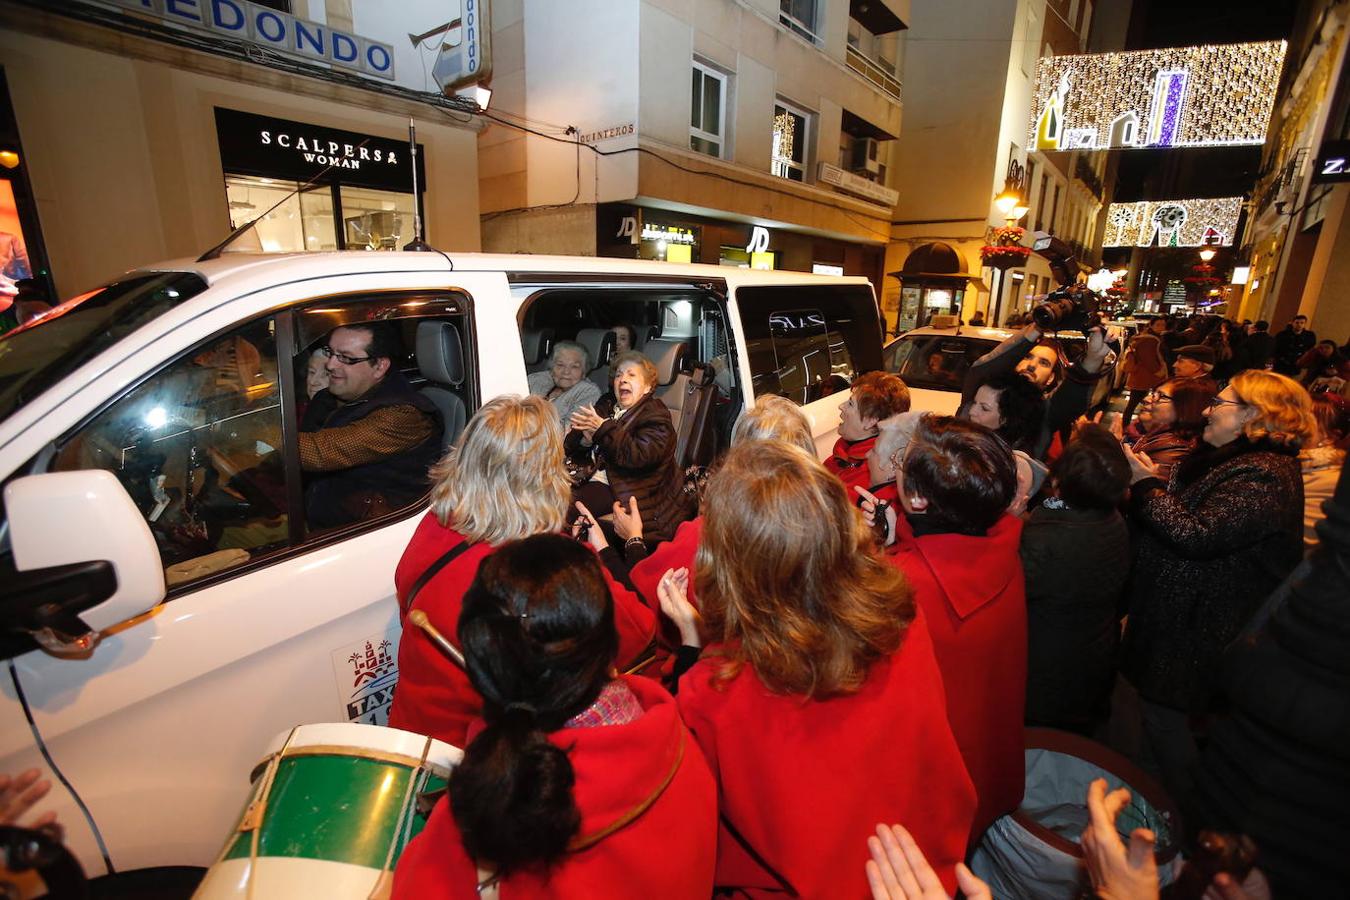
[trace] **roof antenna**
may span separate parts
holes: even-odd
[[[433,251],[432,247],[424,241],[417,167],[417,144],[414,120],[410,116],[408,125],[412,176],[412,188],[414,208],[414,235],[412,240],[403,247],[403,251]]]

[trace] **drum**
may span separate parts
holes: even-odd
[[[418,794],[442,787],[463,753],[448,744],[398,729],[353,723],[303,725],[277,737],[252,774],[253,789],[241,818],[194,896],[200,900],[242,897],[259,899],[296,897],[361,898],[387,896],[398,855],[424,823],[416,811]]]

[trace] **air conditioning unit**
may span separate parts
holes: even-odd
[[[878,157],[879,143],[876,139],[870,137],[856,138],[854,142],[850,168],[854,173],[862,173],[879,174],[880,166]]]

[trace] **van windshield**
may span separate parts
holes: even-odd
[[[173,272],[130,277],[66,301],[39,318],[0,337],[0,422],[31,399],[129,334],[193,296],[205,290],[208,285],[193,273]]]

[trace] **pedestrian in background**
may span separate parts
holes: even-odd
[[[1147,393],[1155,388],[1168,377],[1168,366],[1163,354],[1162,336],[1166,328],[1165,320],[1158,317],[1149,321],[1147,328],[1134,336],[1127,347],[1121,363],[1122,370],[1126,375],[1126,386],[1129,396],[1122,418],[1122,428],[1128,428],[1137,406]]]

